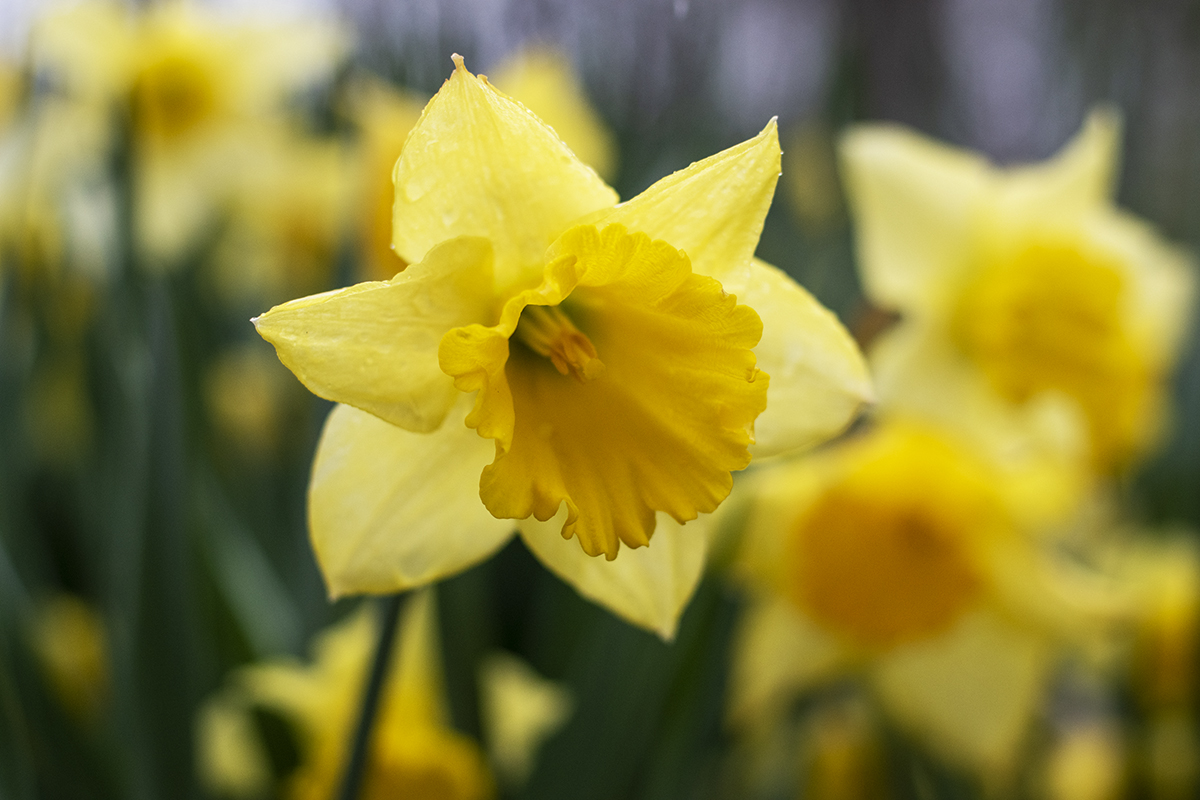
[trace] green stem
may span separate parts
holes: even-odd
[[[390,665],[399,615],[404,602],[404,593],[398,593],[382,599],[381,627],[374,657],[363,697],[350,755],[337,797],[341,800],[358,800],[365,775],[371,736]]]

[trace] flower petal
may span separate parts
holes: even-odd
[[[732,487],[731,473],[748,465],[752,423],[765,406],[767,376],[756,369],[752,349],[762,332],[757,314],[724,292],[715,280],[692,274],[686,256],[668,245],[613,225],[600,232],[592,226],[575,227],[556,242],[544,287],[522,293],[506,307],[500,324],[488,330],[476,325],[450,332],[443,341],[441,364],[462,391],[480,390],[480,402],[467,422],[497,440],[497,458],[482,474],[480,496],[496,517],[550,519],[564,500],[569,510],[564,535],[577,535],[587,553],[615,558],[621,541],[630,547],[645,546],[654,530],[654,511],[665,511],[680,523],[715,509]],[[586,381],[558,372],[549,360],[523,344],[518,334],[510,341],[499,337],[514,330],[526,304],[555,303],[565,293],[559,267],[579,269],[578,283],[562,305],[594,344],[605,373]]]
[[[576,544],[559,535],[567,516],[565,506],[546,523],[527,518],[518,524],[523,541],[545,566],[570,585],[582,596],[602,606],[631,624],[652,631],[668,642],[674,638],[679,619],[698,585],[704,566],[708,542],[706,516],[682,526],[663,513],[657,515],[657,533],[648,547],[625,550],[617,560],[609,561],[588,556]]]
[[[832,637],[799,614],[789,602],[769,596],[753,599],[743,617],[733,645],[734,659],[731,670],[729,694],[729,717],[734,724],[743,728],[786,713],[796,695],[830,677],[845,665],[850,653]]]
[[[995,615],[983,611],[967,616],[949,633],[928,641],[897,649],[883,658],[876,668],[873,683],[887,709],[906,727],[921,734],[952,759],[997,778],[1012,769],[1037,708],[1052,666],[1049,650],[1043,641],[1012,627]]]
[[[618,196],[592,170],[577,159],[552,129],[519,104],[498,92],[484,78],[471,75],[456,56],[456,69],[427,107],[407,141],[394,170],[395,197],[393,242],[398,256],[411,263],[418,261],[436,244],[459,235],[487,237],[495,247],[497,280],[500,286],[526,285],[539,279],[545,249],[574,219],[614,204]]]
[[[756,259],[751,262],[748,280],[743,284],[726,285],[726,289],[758,313],[763,323],[763,336],[755,350],[759,368],[771,375],[767,409],[757,418],[751,453],[757,458],[814,446],[845,430],[865,403],[873,401],[873,390],[862,353],[838,319],[781,270]]]
[[[1122,265],[1128,277],[1125,322],[1132,338],[1153,368],[1168,371],[1174,363],[1192,323],[1197,294],[1194,258],[1184,250],[1164,241],[1149,225],[1134,216],[1115,209],[1105,209],[1087,217],[1084,226],[1097,251],[1110,256]]]
[[[504,62],[492,75],[495,85],[523,104],[554,129],[582,162],[592,167],[604,180],[611,180],[615,171],[616,154],[612,136],[588,101],[586,93],[570,62],[557,50],[542,46],[535,46],[518,53]]]
[[[1052,158],[1044,162],[1003,171],[998,186],[997,201],[1002,211],[1034,219],[1043,218],[1046,214],[1057,216],[1082,212],[1109,203],[1113,194],[1121,135],[1121,119],[1115,108],[1101,107],[1090,113],[1079,133]]]
[[[983,158],[935,142],[897,125],[858,125],[843,137],[840,148],[843,174],[848,197],[856,222],[856,240],[862,276],[868,296],[874,303],[923,314],[927,301],[946,281],[969,263],[973,218],[991,172]]]
[[[515,788],[523,786],[535,767],[541,746],[569,720],[574,708],[574,699],[567,685],[544,677],[525,661],[505,651],[497,650],[484,657],[479,666],[480,710],[485,738],[490,750],[490,759],[502,781]]]
[[[337,406],[327,419],[314,461],[308,503],[311,534],[316,554],[332,597],[356,593],[387,593],[424,585],[458,572],[489,556],[511,536],[512,521],[494,519],[478,499],[478,469],[492,456],[493,445],[457,422],[470,400],[464,397],[449,422],[430,434],[413,434],[349,406]]]
[[[314,394],[363,409],[397,426],[420,433],[438,428],[458,394],[451,379],[440,370],[436,351],[443,334],[453,327],[488,318],[493,300],[491,293],[491,250],[487,240],[464,237],[436,246],[422,263],[411,266],[387,282],[370,282],[285,303],[254,319],[258,332],[275,346],[280,359]]]
[[[773,119],[756,137],[709,157],[658,181],[639,195],[590,221],[622,224],[630,230],[645,233],[653,239],[661,239],[688,254],[694,273],[716,278],[723,282],[742,279],[756,248],[780,173],[781,155],[776,124]]]

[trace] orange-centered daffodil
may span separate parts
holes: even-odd
[[[456,56],[456,71],[422,113],[396,165],[393,247],[409,267],[391,279],[284,303],[254,321],[287,366],[315,393],[342,403],[330,416],[315,460],[309,500],[313,542],[332,592],[391,591],[439,579],[489,555],[511,535],[515,519],[533,552],[586,595],[668,637],[704,563],[704,536],[681,540],[679,525],[716,509],[754,453],[765,454],[813,444],[843,429],[870,392],[859,353],[837,321],[783,273],[752,258],[779,171],[780,152],[773,122],[757,137],[674,174],[625,204],[543,122],[467,70]],[[588,559],[603,553],[613,564]]]
[[[1075,481],[1039,459],[1039,453],[989,445],[994,432],[969,437],[886,413],[877,426],[818,453],[757,469],[739,482],[729,506],[717,513],[741,536],[732,569],[746,590],[747,611],[735,640],[730,689],[732,722],[743,728],[774,724],[792,696],[848,673],[859,676],[888,715],[953,761],[991,779],[1011,775],[1059,656],[1068,651],[1101,646],[1116,632],[1127,605],[1111,577],[1063,557],[1048,541],[1047,534],[1070,519],[1079,494],[1063,490]]]

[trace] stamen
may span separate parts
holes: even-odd
[[[598,359],[595,348],[589,338],[576,327],[559,306],[540,306],[528,305],[523,310],[515,332],[516,336],[533,351],[549,359],[559,373],[563,375],[570,374],[583,383],[599,378],[606,366]]]

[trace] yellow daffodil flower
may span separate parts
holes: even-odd
[[[206,226],[212,226],[235,178],[256,156],[245,147],[259,126],[276,121],[284,114],[287,95],[329,74],[342,46],[340,34],[330,25],[277,24],[271,27],[234,24],[180,1],[155,5],[135,15],[116,3],[88,2],[48,16],[36,29],[33,39],[34,62],[72,100],[109,120],[115,105],[128,111],[136,208],[135,231],[149,267],[169,266]]]
[[[357,720],[363,685],[377,637],[378,621],[365,609],[324,633],[317,642],[313,665],[284,660],[248,666],[234,674],[226,687],[203,707],[198,722],[199,763],[203,778],[214,789],[238,796],[262,795],[269,787],[270,775],[249,714],[254,707],[274,711],[295,727],[301,763],[282,785],[282,796],[294,800],[321,800],[332,796],[345,768],[353,726]],[[411,597],[401,619],[396,655],[373,731],[362,796],[376,800],[394,797],[437,798],[441,800],[483,800],[494,795],[493,782],[477,743],[449,727],[432,594],[425,592]]]
[[[312,392],[341,403],[329,417],[314,461],[309,506],[312,541],[332,594],[393,591],[443,578],[485,558],[511,537],[515,523],[534,554],[582,593],[634,622],[670,637],[704,563],[704,537],[683,535],[680,525],[716,508],[751,457],[814,444],[844,428],[871,391],[860,355],[836,319],[780,271],[752,258],[778,174],[780,154],[773,122],[757,137],[667,177],[625,204],[541,121],[455,60],[458,68],[426,108],[395,167],[394,247],[409,267],[389,281],[368,283],[280,305],[255,320],[259,332]]]
[[[862,674],[886,711],[949,758],[993,780],[1009,775],[1061,645],[1069,640],[1085,647],[1093,633],[1105,631],[1122,607],[1114,591],[1093,574],[1058,562],[1035,547],[1030,528],[1060,522],[1065,510],[1055,497],[1026,507],[1029,489],[1021,463],[995,462],[969,443],[919,423],[893,419],[853,440],[809,457],[759,470],[740,483],[729,514],[746,513],[735,569],[745,580],[752,600],[737,643],[731,694],[731,718],[741,726],[775,718],[790,696],[846,671]]]
[[[901,312],[904,320],[873,349],[872,362],[883,402],[945,421],[956,416],[987,415],[995,427],[1023,428],[1029,411],[1049,396],[1066,402],[1090,445],[1091,461],[1100,472],[1117,471],[1148,450],[1162,427],[1166,382],[1194,301],[1188,260],[1137,219],[1113,206],[1112,193],[1119,143],[1119,123],[1113,112],[1099,111],[1091,115],[1078,137],[1047,163],[1006,169],[995,168],[979,155],[945,146],[892,125],[860,125],[842,140],[844,174],[857,229],[859,255],[866,292],[873,303]]]

